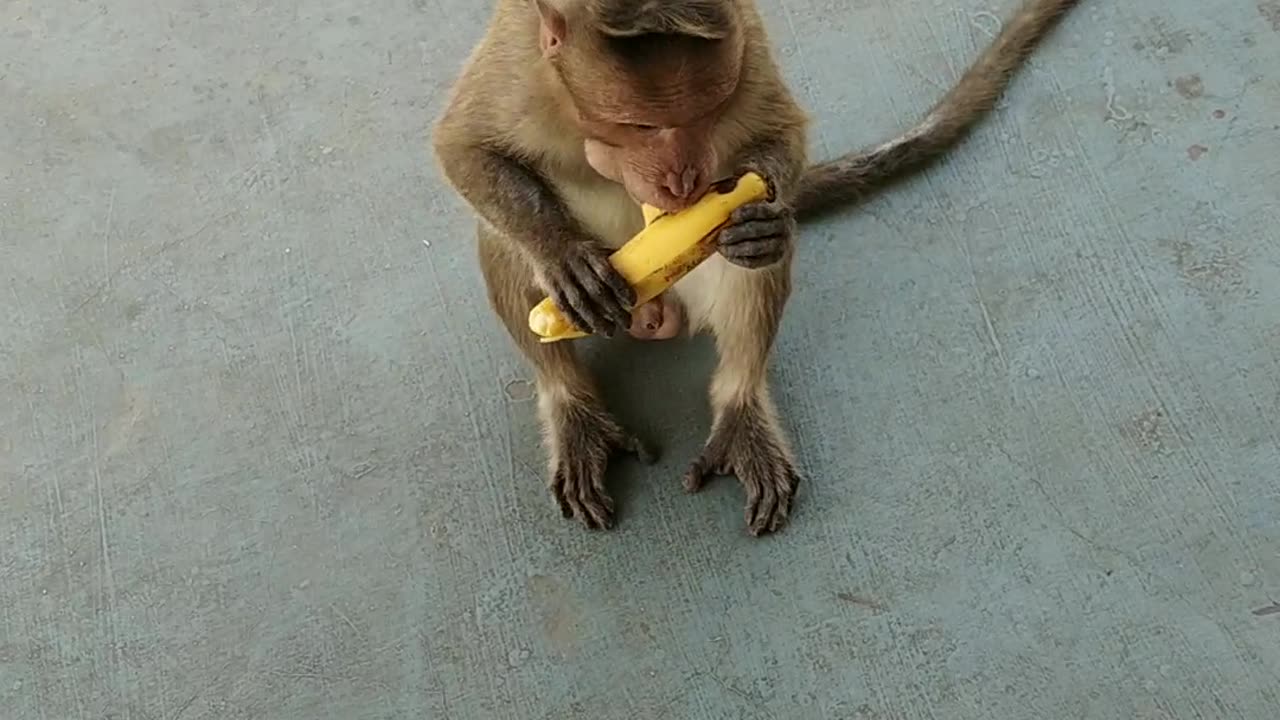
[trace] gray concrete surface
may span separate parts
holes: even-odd
[[[1274,718],[1280,701],[1280,503],[1280,2],[1219,0],[1122,3],[1086,0],[1018,80],[1000,111],[948,162],[861,209],[805,231],[798,291],[776,351],[775,388],[809,476],[789,531],[760,542],[743,533],[740,490],[728,479],[690,499],[677,482],[707,431],[703,390],[712,357],[705,341],[596,352],[619,412],[665,451],[657,468],[617,467],[621,528],[593,535],[560,518],[543,490],[528,374],[484,304],[466,210],[440,183],[424,135],[490,4],[465,0],[0,3],[0,715],[16,720],[258,718],[637,719],[1068,718]],[[882,138],[917,116],[956,76],[1014,0],[787,1],[766,8],[785,68],[815,115],[817,155]]]

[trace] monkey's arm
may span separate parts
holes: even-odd
[[[734,211],[728,224],[719,235],[719,253],[732,263],[749,268],[766,267],[779,261],[791,249],[795,228],[795,222],[789,200],[806,167],[805,141],[802,127],[796,126],[772,132],[747,145],[735,158],[735,166],[741,171],[751,170],[768,180],[773,196],[769,201],[747,204]]]
[[[631,324],[630,309],[636,300],[634,291],[608,261],[609,251],[574,219],[548,182],[536,170],[504,153],[480,143],[453,138],[453,129],[446,124],[437,132],[434,146],[445,177],[483,220],[516,245],[531,262],[536,279],[564,315],[579,328],[608,337]]]

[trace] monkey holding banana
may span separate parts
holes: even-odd
[[[540,343],[525,325],[529,309],[545,296],[580,329],[610,337],[620,332],[644,339],[665,339],[680,333],[711,332],[719,358],[710,385],[713,424],[704,448],[683,477],[686,491],[697,491],[711,474],[735,474],[746,490],[745,523],[753,536],[779,531],[786,523],[801,476],[766,382],[766,366],[791,288],[796,220],[852,203],[907,170],[916,169],[951,147],[992,107],[1013,73],[1058,18],[1078,0],[1026,0],[957,83],[914,128],[877,146],[812,166],[806,155],[808,119],[783,81],[754,0],[498,0],[487,31],[467,61],[433,132],[433,146],[445,178],[477,215],[480,265],[492,306],[535,372],[539,414],[547,446],[550,488],[563,513],[597,529],[612,526],[614,505],[603,483],[608,460],[618,450],[652,462],[647,446],[613,418],[570,343]],[[608,256],[644,226],[639,202],[673,213],[697,202],[715,181],[749,170],[762,175],[773,188],[773,198],[739,207],[717,235],[717,252],[659,297],[636,309],[634,291],[609,263]]]

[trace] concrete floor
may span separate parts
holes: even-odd
[[[713,355],[699,340],[596,354],[620,415],[664,449],[658,467],[617,466],[620,528],[596,535],[560,518],[543,486],[528,372],[489,313],[475,265],[470,215],[439,180],[424,135],[492,3],[467,0],[90,2],[9,0],[0,6],[0,697],[6,719],[431,719],[1274,718],[1280,698],[1280,380],[1280,2],[1220,0],[1120,3],[1086,0],[1019,78],[1000,111],[943,166],[803,235],[799,288],[776,350],[775,389],[808,473],[790,529],[762,542],[745,536],[739,487],[726,479],[689,498],[677,480],[706,433],[705,384]],[[958,75],[1015,0],[787,1],[766,8],[785,68],[816,117],[815,155],[882,139],[916,117]]]

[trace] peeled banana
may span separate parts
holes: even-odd
[[[716,186],[695,204],[677,213],[666,214],[648,205],[640,206],[647,226],[610,256],[610,263],[636,292],[638,306],[658,296],[715,252],[716,233],[728,220],[732,212],[744,204],[767,199],[770,191],[766,180],[752,171],[736,179]],[[545,298],[531,309],[527,325],[544,343],[588,336],[560,313],[550,298]]]

